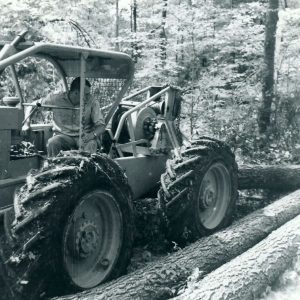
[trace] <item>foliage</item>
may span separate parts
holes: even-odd
[[[31,0],[0,2],[2,7],[0,40],[12,40],[16,34],[25,28],[30,31],[31,39],[38,41],[45,41],[108,49],[114,49],[117,42],[121,50],[129,54],[137,60],[135,79],[132,90],[153,84],[172,83],[182,88],[184,101],[181,128],[191,139],[203,134],[209,134],[228,141],[236,152],[241,161],[252,162],[271,161],[275,163],[292,159],[294,150],[297,146],[299,137],[298,129],[299,77],[300,68],[299,41],[300,16],[296,1],[288,1],[292,8],[281,11],[278,32],[276,59],[277,80],[276,89],[277,94],[272,109],[272,125],[265,135],[259,135],[257,127],[257,110],[261,100],[261,73],[264,43],[265,1],[238,1],[234,6],[232,1],[194,0],[168,0],[166,22],[163,26],[162,11],[164,0],[138,0],[137,33],[131,31],[132,18],[129,1],[119,1],[119,37],[115,39],[115,0],[98,1],[94,0],[68,0],[64,1],[52,0],[45,0],[38,2]],[[53,78],[52,69],[47,67],[34,70],[32,62],[24,61],[18,67],[18,72],[21,77],[21,85],[25,90],[26,97],[32,100],[45,95],[57,87],[58,79]],[[0,80],[0,96],[14,94],[12,83],[2,76]],[[167,41],[167,52],[163,64],[161,55],[161,29],[165,30]]]

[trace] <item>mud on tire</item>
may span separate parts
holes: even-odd
[[[37,299],[46,290],[54,286],[56,293],[60,287],[62,293],[68,292],[72,289],[81,289],[67,270],[66,264],[65,253],[62,249],[66,239],[66,229],[80,232],[74,235],[75,245],[70,241],[72,249],[66,252],[78,251],[73,255],[81,256],[77,261],[83,260],[98,247],[97,241],[87,246],[85,237],[95,238],[96,226],[89,218],[86,222],[77,221],[81,216],[74,217],[74,214],[84,213],[82,206],[93,190],[100,197],[104,194],[105,200],[104,204],[109,206],[109,200],[113,199],[115,203],[110,213],[120,212],[121,217],[116,220],[120,241],[119,248],[109,272],[105,272],[103,281],[120,276],[125,271],[130,258],[133,239],[133,215],[131,190],[121,169],[114,161],[103,155],[91,155],[74,151],[60,153],[58,157],[49,160],[49,164],[38,173],[28,176],[27,182],[16,195],[14,202],[15,220],[13,224],[11,233],[13,238],[12,253],[7,257],[6,272],[11,275],[8,280],[16,299],[20,296],[24,299]],[[105,233],[101,232],[102,239],[100,243],[105,243],[105,235],[109,234],[109,227]],[[104,268],[108,268],[110,261],[106,260],[103,264]],[[99,213],[104,219],[104,211],[100,209]],[[93,210],[88,206],[87,213]]]
[[[238,195],[237,188],[237,166],[234,155],[228,145],[221,141],[207,137],[203,137],[194,142],[182,152],[182,161],[175,158],[167,161],[167,166],[166,171],[161,177],[161,187],[158,193],[160,205],[165,212],[169,222],[169,238],[181,242],[188,240],[194,240],[201,236],[208,235],[230,224],[234,213],[236,201]]]

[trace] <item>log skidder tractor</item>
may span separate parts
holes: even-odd
[[[145,88],[129,96],[123,97],[133,79],[134,65],[130,57],[122,53],[47,43],[34,43],[25,41],[23,32],[13,42],[1,45],[0,59],[0,71],[11,74],[15,95],[7,95],[4,101],[7,105],[0,106],[0,203],[2,223],[0,235],[1,246],[0,255],[2,282],[1,287],[7,299],[38,299],[47,286],[54,284],[57,290],[62,286],[62,292],[87,289],[123,274],[130,260],[135,228],[133,210],[142,197],[153,189],[157,189],[157,205],[168,225],[170,238],[176,238],[185,231],[193,238],[209,234],[229,224],[233,216],[237,194],[237,167],[234,155],[225,143],[208,137],[204,137],[181,146],[181,137],[177,122],[180,112],[181,99],[179,90],[171,86]],[[101,149],[95,154],[89,154],[79,150],[63,151],[56,157],[46,159],[46,141],[51,135],[51,124],[32,124],[29,140],[36,150],[18,152],[18,146],[23,138],[20,132],[24,118],[24,107],[34,104],[26,101],[20,80],[18,64],[29,57],[42,58],[57,71],[67,92],[68,81],[75,77],[81,77],[81,92],[87,79],[92,83],[92,96],[99,101],[105,116],[106,128]],[[84,122],[84,94],[80,93],[80,109],[81,127]],[[38,105],[33,110],[43,109],[43,105]],[[83,133],[80,129],[79,142]],[[51,109],[65,109],[59,106]]]

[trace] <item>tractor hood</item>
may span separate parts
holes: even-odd
[[[76,77],[80,75],[80,62],[82,54],[86,60],[86,70],[85,74],[86,78],[90,77],[97,78],[125,79],[131,81],[134,71],[134,64],[130,56],[123,53],[111,51],[102,51],[97,49],[46,43],[35,43],[25,42],[19,44],[8,52],[0,62],[0,72],[8,66],[12,65],[29,56],[36,56],[43,57],[53,62],[66,77]],[[0,43],[0,47],[1,51],[5,51],[6,43]]]

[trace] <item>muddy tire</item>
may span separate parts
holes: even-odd
[[[208,235],[230,224],[235,211],[235,206],[238,194],[237,189],[237,166],[234,155],[231,151],[228,145],[220,141],[208,137],[204,137],[194,142],[182,152],[182,160],[172,159],[167,162],[167,170],[161,177],[161,188],[158,193],[159,197],[160,205],[165,212],[169,222],[169,238],[179,241],[190,240],[194,240],[201,236]]]
[[[9,237],[10,245],[13,236],[13,252],[10,256],[7,266],[7,273],[13,274],[11,284],[16,295],[20,295],[25,299],[36,299],[45,292],[51,295],[94,287],[100,283],[119,276],[125,272],[130,259],[133,240],[133,220],[132,193],[122,170],[115,162],[103,155],[90,155],[73,151],[61,153],[58,157],[49,160],[49,164],[38,173],[28,177],[26,185],[22,187],[15,197],[14,204],[15,220],[12,224],[12,233]]]

